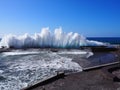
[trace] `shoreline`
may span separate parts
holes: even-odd
[[[29,89],[31,88],[27,89],[22,89],[25,90],[87,90],[85,89],[90,90],[102,90],[100,89],[105,90],[119,90],[120,88],[120,82],[113,81],[115,80],[113,79],[117,76],[113,76],[113,75],[109,73],[108,75],[108,70],[109,68],[118,67],[120,62],[117,65],[117,63],[113,65],[110,65],[102,67],[91,69],[76,73],[73,73],[55,80],[56,81],[52,81],[48,83],[46,83],[43,85],[39,85],[36,87]],[[116,51],[110,51],[109,54],[110,53],[117,55],[119,57],[116,59],[119,59],[120,51],[120,47],[118,47]],[[99,52],[102,53],[109,53],[108,52],[109,51],[105,52],[107,51],[103,52]]]
[[[105,49],[107,47],[85,47],[81,49],[78,50],[84,50],[93,51],[93,53],[95,53],[95,55],[91,56],[88,60],[84,58],[80,59],[79,60],[79,55],[73,56],[76,58],[73,58],[73,62],[75,62],[79,64],[79,65],[83,67],[83,72],[74,73],[67,75],[66,74],[64,78],[60,77],[59,79],[55,79],[55,81],[53,81],[54,80],[54,76],[49,82],[50,83],[44,83],[44,85],[39,85],[38,83],[38,86],[31,89],[21,89],[24,90],[79,90],[78,88],[80,88],[80,90],[85,90],[82,87],[81,89],[81,85],[83,85],[83,84],[87,84],[87,80],[88,78],[88,82],[91,75],[91,78],[93,74],[99,74],[99,76],[97,76],[95,75],[94,79],[98,79],[99,80],[100,78],[100,82],[97,83],[103,83],[104,81],[104,79],[101,80],[100,77],[103,77],[104,78],[100,72],[101,72],[103,66],[93,68],[94,69],[89,69],[85,70],[84,68],[97,65],[101,63],[101,64],[105,63],[105,64],[109,62],[113,62],[114,61],[110,61],[111,57],[109,56],[113,55],[115,58],[117,55],[117,59],[120,55],[119,56],[120,52],[120,47],[116,48],[111,47],[106,50]],[[49,48],[45,49],[47,48],[41,49],[42,48],[38,49],[34,49],[30,48],[32,49],[0,49],[0,53],[4,52],[8,52],[16,50],[20,50],[24,51],[29,50],[38,50],[38,51],[42,50],[46,50],[54,52],[58,52],[60,50],[68,50],[68,51],[72,49],[52,49],[50,48],[48,49]],[[81,80],[85,80],[84,83],[80,82],[81,78],[83,79]],[[72,81],[74,80],[78,80],[80,81],[76,81],[73,83]],[[96,49],[94,52],[92,49],[94,48]],[[100,59],[98,59],[96,58],[100,58],[98,57],[104,57]],[[108,60],[107,62],[103,62],[104,60]],[[100,86],[97,86],[98,90],[100,90],[99,87]],[[89,82],[91,82],[91,83],[88,84],[91,84],[94,80],[93,80]],[[75,82],[78,85],[73,85]],[[100,52],[102,48],[102,51],[104,50],[104,52]],[[69,83],[72,87],[70,89]],[[62,85],[59,83],[65,83]],[[109,67],[105,65],[104,67]],[[61,79],[63,79],[63,81],[61,82]],[[62,86],[59,87],[59,85],[60,85]],[[64,72],[63,72],[64,74],[66,73]],[[95,83],[94,83],[95,85],[97,84]],[[81,84],[80,86],[79,83]],[[55,88],[51,88],[52,87],[53,87]],[[108,86],[107,88],[109,89]],[[111,64],[110,66],[112,66]],[[75,74],[75,78],[74,76]],[[45,79],[44,81],[46,81]],[[52,82],[50,81],[52,81],[54,82]],[[54,83],[54,85],[52,84]],[[55,85],[55,87],[53,86]],[[57,84],[58,86],[56,86]],[[94,87],[93,89],[95,89]],[[90,90],[92,90],[91,88]],[[111,90],[113,90],[112,88]],[[77,89],[76,88],[77,86]]]
[[[56,52],[60,50],[73,50],[71,49],[80,50],[92,50],[94,52],[104,52],[115,51],[119,49],[120,47],[120,45],[110,45],[106,46],[81,46],[78,48],[52,48],[48,47],[38,48],[8,48],[4,47],[0,48],[0,53],[3,52],[14,50],[30,50],[34,49],[39,50],[49,50],[54,52],[55,51]]]
[[[31,88],[21,89],[24,90],[119,90],[120,88],[120,82],[117,82],[115,77],[113,76],[112,78],[111,74],[108,74],[108,71],[104,71],[106,72],[102,71],[104,70],[104,66],[103,68],[99,68],[91,70],[75,73],[70,74],[62,77],[60,78],[55,79],[55,80],[53,79],[47,83],[45,83],[42,85],[38,84],[37,86]],[[115,65],[111,65],[111,68],[115,66],[119,66],[117,64]],[[109,67],[108,65],[106,68]]]

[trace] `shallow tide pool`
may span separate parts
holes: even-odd
[[[80,65],[72,61],[72,58],[68,58],[61,55],[62,54],[79,55],[83,56],[84,57],[90,55],[91,55],[91,53],[84,51],[78,50],[74,50],[66,51],[68,50],[56,52],[52,52],[49,50],[14,50],[15,51],[7,52],[0,53],[0,90],[19,90],[33,84],[38,81],[42,80],[56,74],[57,72],[66,71],[71,73],[74,72],[78,72],[82,71],[82,69]]]

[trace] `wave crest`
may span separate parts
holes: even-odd
[[[46,28],[42,28],[41,32],[40,33],[36,33],[33,35],[26,34],[18,36],[16,35],[12,35],[10,34],[3,37],[0,43],[1,48],[3,46],[8,48],[12,48],[10,47],[15,48],[48,48],[46,47],[55,48],[79,48],[81,46],[98,46],[105,45],[104,43],[100,42],[87,40],[85,37],[77,33],[69,32],[71,33],[66,33],[62,32],[62,28],[61,27],[54,30],[54,33],[51,33],[48,27]]]

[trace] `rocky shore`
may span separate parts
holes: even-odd
[[[110,78],[108,74],[106,77],[106,75],[102,70],[102,68],[98,68],[100,69],[88,70],[90,71],[84,71],[79,73],[68,75],[59,79],[53,81],[48,83],[41,86],[39,86],[28,90],[120,90],[120,82],[117,82]]]
[[[83,72],[71,74],[69,75],[65,75],[64,77],[58,78],[54,80],[49,81],[48,83],[44,83],[43,85],[39,85],[33,88],[25,89],[28,90],[120,90],[120,80],[119,75],[120,77],[120,63],[112,65],[109,66],[101,67],[93,69],[83,71]],[[117,47],[117,50],[113,50],[113,48],[110,52],[110,49],[106,52],[111,53],[112,53],[116,55],[118,60],[120,60],[120,47]],[[110,72],[109,73],[109,68],[114,68],[112,67],[119,68],[118,70],[114,69],[114,71]],[[103,53],[107,51],[103,51],[104,49],[103,47],[102,49]],[[98,50],[94,52],[99,52],[99,50],[95,49]],[[116,79],[117,76],[117,80],[119,77],[119,81],[118,79],[117,81]],[[100,51],[101,53],[101,50]]]
[[[22,90],[120,90],[120,84],[119,80],[116,80],[116,76],[118,78],[120,78],[120,69],[115,70],[111,72],[109,72],[109,66],[105,66],[105,68],[108,67],[106,70],[102,67],[94,68],[89,70],[85,70],[82,72],[67,75],[63,75],[58,78],[53,78],[48,81],[50,82],[45,82],[43,85],[39,84],[33,88],[27,88]],[[75,56],[75,58],[73,58],[73,61],[76,62],[82,66],[83,63],[83,68],[84,68],[85,64],[88,68],[87,63],[93,63],[97,65],[99,63],[108,63],[106,62],[103,61],[108,61],[109,63],[109,59],[111,59],[111,57],[109,57],[109,54],[113,54],[111,55],[116,56],[116,60],[119,61],[120,59],[120,46],[116,46],[112,47],[82,47],[79,49],[84,50],[91,50],[95,55],[88,60],[91,62],[87,62],[83,60],[85,59],[78,60],[79,56]],[[11,49],[1,48],[0,51],[0,53],[4,52],[8,52],[17,49]],[[55,49],[47,48],[47,50],[49,50],[53,52],[58,52],[60,50],[65,50],[63,49]],[[96,62],[96,57],[100,57],[103,56],[105,57],[100,60],[97,60],[101,62]],[[110,69],[112,66],[116,67],[120,67],[120,65],[118,62],[117,64],[111,65]],[[46,48],[45,48],[41,50],[46,50]],[[27,50],[25,49],[19,49],[22,50]],[[42,49],[38,49],[36,50],[40,50]],[[69,50],[71,49],[66,49]],[[107,60],[106,58],[107,55]]]

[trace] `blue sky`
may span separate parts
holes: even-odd
[[[21,34],[28,33],[33,34],[36,32],[40,32],[41,28],[45,27],[49,27],[51,30],[52,32],[55,28],[60,27],[62,27],[64,32],[76,32],[81,34],[87,37],[119,37],[120,35],[120,0],[0,0],[0,36],[2,36],[5,34],[10,34],[8,33],[17,34]]]

